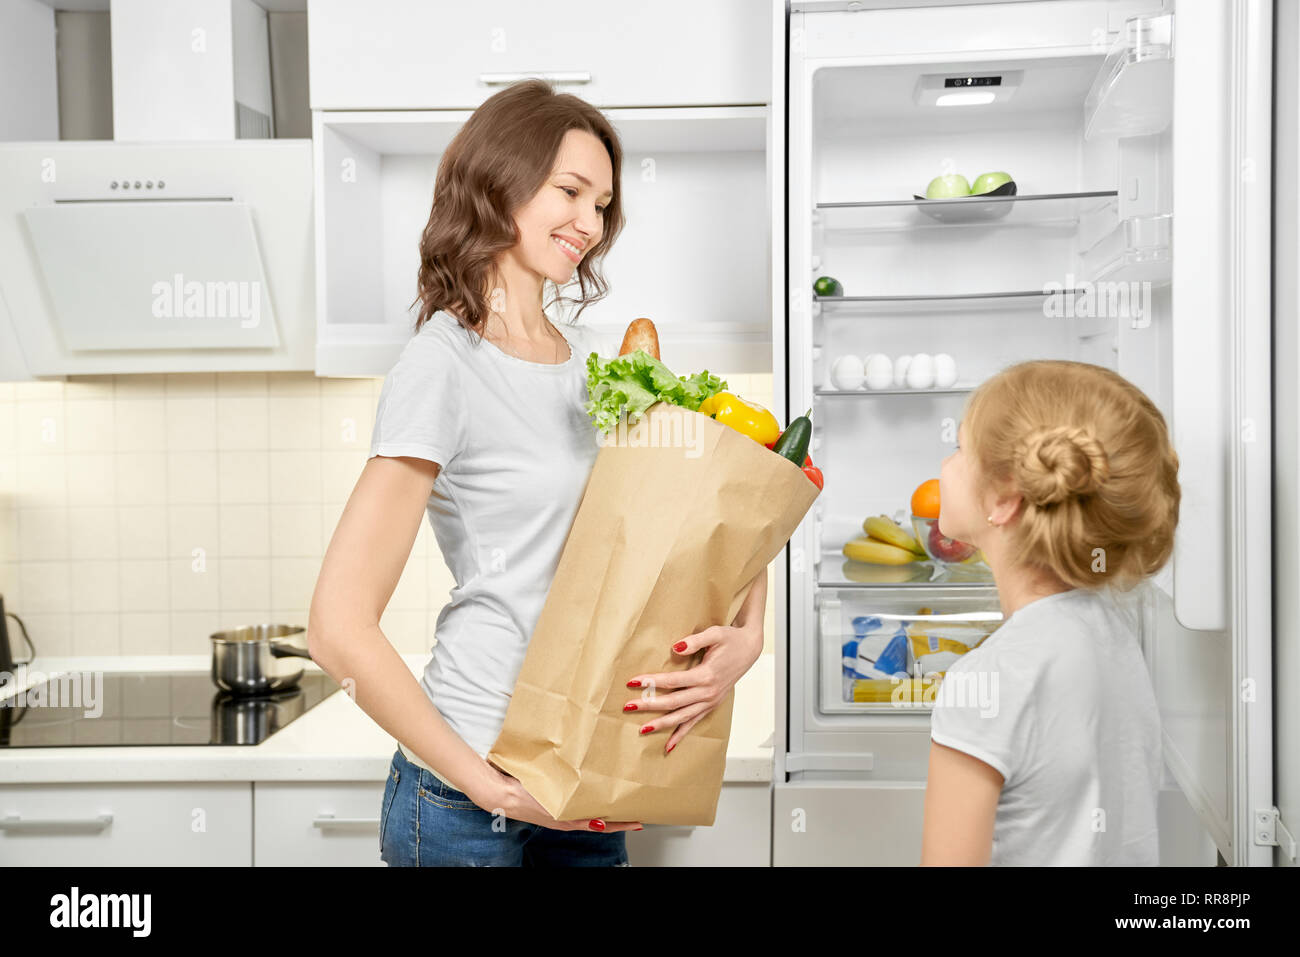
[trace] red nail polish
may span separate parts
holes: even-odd
[[[589,822],[589,826],[597,830],[603,831],[605,828],[604,822],[597,819],[594,819]]]
[[[628,703],[624,705],[623,710],[625,712],[633,711],[637,710],[637,705],[634,703]]]
[[[668,747],[666,753],[670,753],[676,745],[676,741],[673,744]]]
[[[687,646],[685,641],[680,641],[673,646],[673,651],[680,653],[685,651]]]
[[[645,734],[654,730],[652,725],[646,725],[641,728],[639,734]]]
[[[643,826],[639,826],[634,829],[634,830],[641,831],[639,830],[644,830],[644,828]]]
[[[641,687],[641,681],[634,679],[627,683],[627,687],[634,688]]]

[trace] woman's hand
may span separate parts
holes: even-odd
[[[687,658],[706,648],[701,664],[687,670],[640,675],[628,682],[628,686],[645,688],[641,698],[625,703],[624,711],[658,712],[642,725],[642,734],[649,734],[667,728],[676,728],[666,742],[665,753],[669,752],[694,725],[716,707],[759,657],[763,648],[762,615],[757,616],[758,624],[739,627],[720,625],[712,626],[673,645],[673,653]]]
[[[553,829],[569,831],[579,830],[603,833],[643,829],[639,822],[610,822],[599,819],[559,821],[551,816],[524,788],[519,780],[501,771],[491,764],[485,761],[487,772],[484,783],[474,786],[475,794],[465,793],[479,807],[493,814],[501,813],[508,818]]]

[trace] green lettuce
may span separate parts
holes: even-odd
[[[598,431],[608,432],[617,425],[621,413],[626,411],[628,424],[634,424],[654,402],[663,401],[696,411],[705,399],[727,388],[726,382],[706,370],[689,377],[676,376],[661,362],[642,349],[624,355],[602,360],[595,351],[587,357],[588,401],[586,410]]]

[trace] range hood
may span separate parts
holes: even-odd
[[[8,185],[0,199],[0,290],[13,335],[19,345],[27,371],[34,376],[136,372],[228,371],[314,368],[314,296],[311,145],[309,140],[247,140],[218,143],[129,144],[102,142],[0,144],[0,176]]]
[[[0,329],[0,378],[140,372],[308,370],[314,365],[314,249],[311,140],[273,139],[266,11],[250,0],[111,0],[114,140],[0,144]]]
[[[267,10],[250,0],[111,0],[110,14],[114,139],[120,141],[227,140],[237,138],[270,138],[274,133]]]

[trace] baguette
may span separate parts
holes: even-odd
[[[647,318],[637,318],[630,323],[626,331],[619,354],[621,356],[637,350],[642,349],[656,359],[660,359],[659,345],[656,330],[652,321]]]

